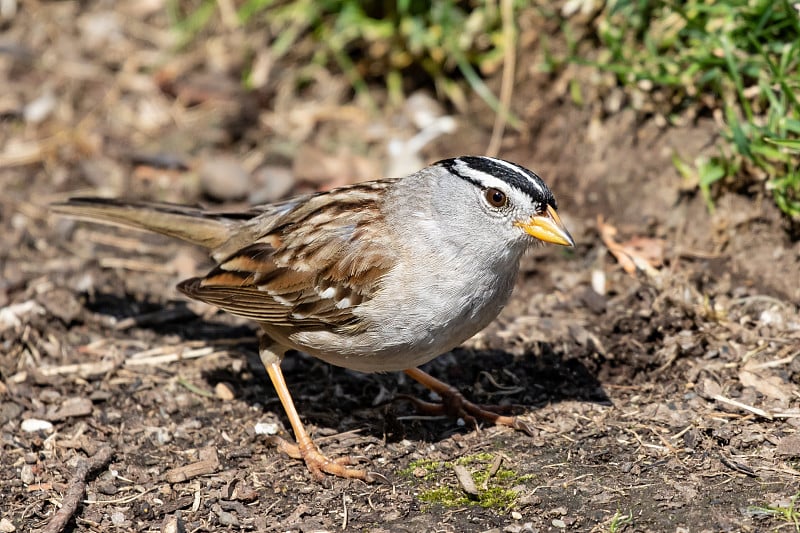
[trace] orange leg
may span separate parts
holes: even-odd
[[[505,416],[498,413],[504,410],[502,406],[492,406],[478,405],[466,400],[458,390],[417,368],[413,368],[403,371],[410,377],[442,397],[442,404],[435,404],[408,397],[417,409],[428,414],[446,415],[455,418],[462,418],[465,422],[476,425],[478,421],[507,426],[524,432],[535,437],[535,431],[526,423],[513,416]]]
[[[384,477],[379,474],[346,467],[354,462],[350,457],[344,457],[332,460],[323,455],[307,433],[297,411],[281,370],[280,363],[283,353],[277,352],[278,346],[266,346],[262,344],[261,357],[273,385],[276,391],[294,432],[297,444],[292,444],[279,437],[274,439],[278,446],[279,450],[294,458],[303,459],[312,475],[318,480],[324,480],[324,473],[340,477],[359,479],[368,482],[377,481]]]

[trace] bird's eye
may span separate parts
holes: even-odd
[[[492,206],[496,208],[500,208],[506,206],[508,202],[508,198],[506,194],[502,191],[496,188],[488,188],[485,192],[485,198],[488,203]]]

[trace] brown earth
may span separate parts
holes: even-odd
[[[272,423],[280,435],[291,436],[288,424],[257,356],[254,326],[179,297],[173,285],[211,265],[201,251],[162,238],[57,219],[45,207],[69,193],[99,193],[175,201],[216,203],[214,178],[234,188],[233,173],[289,177],[292,191],[309,190],[381,173],[386,140],[412,131],[398,111],[374,120],[350,105],[345,83],[319,69],[303,94],[290,92],[290,75],[275,68],[261,89],[245,94],[238,82],[247,53],[265,37],[234,30],[206,36],[181,54],[169,52],[170,34],[163,14],[132,1],[110,11],[107,3],[27,2],[3,24],[0,180],[0,531],[43,529],[63,501],[80,462],[109,448],[113,457],[88,476],[86,496],[67,527],[72,531],[168,531],[180,521],[187,531],[762,531],[799,529],[765,507],[787,507],[800,488],[800,242],[791,240],[784,220],[759,188],[720,196],[713,215],[673,169],[674,152],[688,159],[715,151],[716,129],[710,117],[673,128],[626,110],[609,110],[605,92],[592,93],[589,71],[538,74],[539,41],[525,38],[513,104],[529,128],[506,136],[500,155],[535,169],[554,188],[563,218],[579,244],[575,250],[544,248],[527,257],[514,297],[497,321],[463,347],[428,364],[429,372],[459,387],[474,401],[511,404],[536,430],[533,438],[501,427],[464,427],[451,420],[420,417],[397,395],[425,393],[401,375],[365,375],[333,367],[299,354],[288,357],[283,366],[301,416],[329,455],[355,454],[390,481],[374,485],[336,479],[317,484],[300,462],[281,456],[255,428]],[[460,460],[478,475],[500,457],[502,469],[487,486],[506,486],[508,499],[487,508],[465,498],[450,506],[428,501],[439,487],[462,493],[451,463]],[[476,102],[469,115],[458,115],[459,134],[443,137],[423,153],[424,161],[485,150],[492,115]],[[576,107],[567,98],[566,79],[584,80],[592,106]],[[623,270],[611,249],[646,258],[649,266],[632,275]],[[556,36],[558,26],[530,16],[520,26]],[[53,430],[24,431],[23,422],[36,419],[52,422]],[[259,182],[259,198],[284,195]],[[616,227],[618,248],[600,238]],[[226,209],[247,202],[231,193]]]

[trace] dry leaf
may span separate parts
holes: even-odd
[[[641,237],[635,237],[625,242],[620,243],[615,240],[618,231],[615,227],[604,222],[602,216],[598,216],[597,224],[601,238],[608,249],[615,257],[622,267],[628,274],[635,275],[637,271],[644,271],[649,277],[656,278],[659,273],[657,269],[663,262],[665,243],[664,239]]]
[[[746,370],[741,370],[738,377],[742,385],[747,387],[751,387],[766,397],[786,402],[791,398],[791,389],[780,377],[773,375],[764,375]]]

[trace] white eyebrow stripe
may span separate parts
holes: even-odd
[[[518,188],[511,186],[507,182],[488,173],[477,171],[472,171],[472,177],[486,188],[497,188],[504,191],[508,190],[510,186],[514,191]]]
[[[530,174],[521,167],[517,165],[501,159],[491,158],[493,157],[486,157],[496,163],[505,167],[516,173],[516,174],[524,176],[542,195],[544,192],[539,182],[533,179]]]
[[[487,187],[493,187],[502,189],[511,186],[515,189],[518,189],[504,180],[499,178],[487,172],[476,169],[463,160],[459,159],[454,167],[459,173],[472,179]],[[502,160],[487,157],[485,158],[502,165],[511,170],[516,174],[524,176],[528,182],[532,184],[541,194],[545,194],[541,186],[537,181],[532,179],[527,173],[520,170],[520,167]]]

